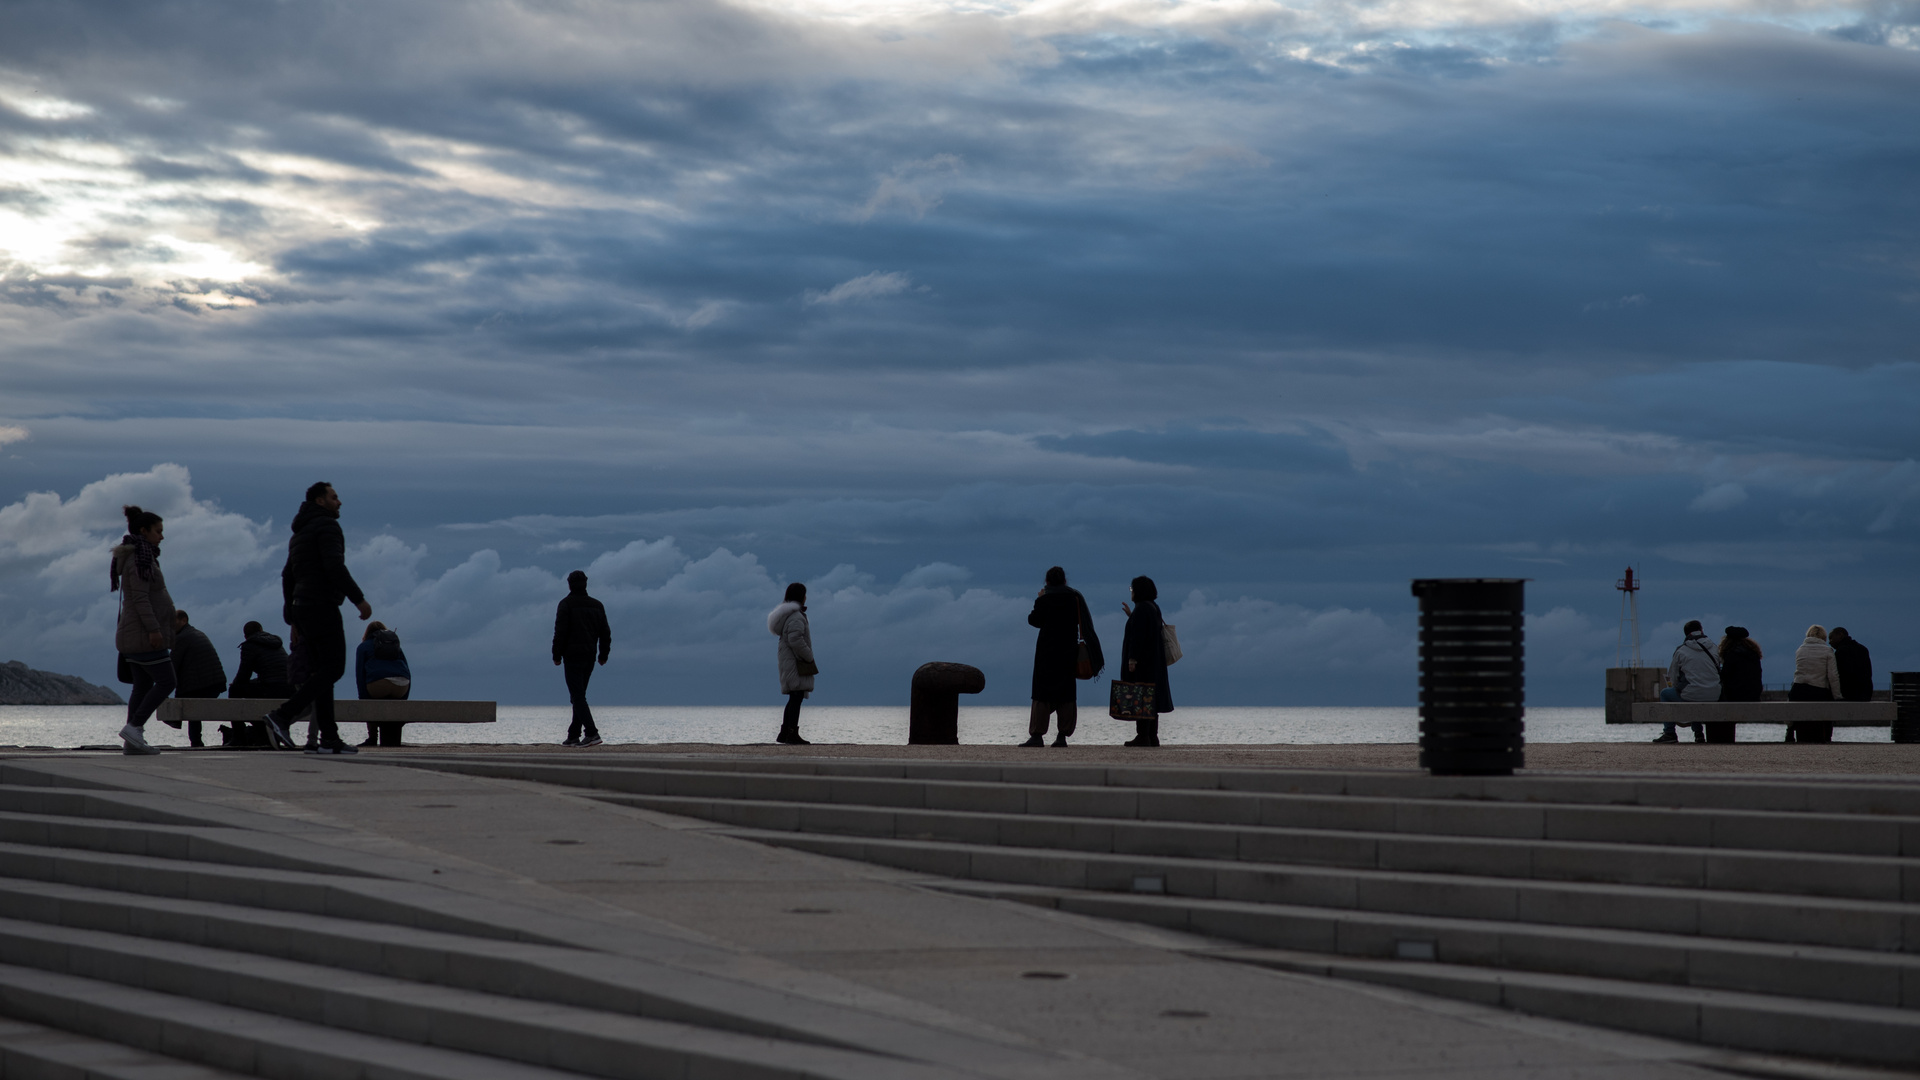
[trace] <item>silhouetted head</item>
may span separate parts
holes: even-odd
[[[1698,620],[1690,620],[1683,626],[1683,633],[1689,636],[1703,632],[1703,624]]]
[[[1045,574],[1045,582],[1048,586],[1063,587],[1067,584],[1066,572],[1059,566],[1055,566],[1048,569]]]
[[[176,629],[183,628],[189,625],[189,614],[184,610],[176,609],[174,619]]]
[[[789,584],[786,588],[783,602],[796,602],[804,604],[806,600],[807,592],[804,583],[794,582]]]
[[[1157,601],[1157,587],[1151,578],[1146,576],[1139,576],[1131,580],[1131,588],[1134,598],[1139,601]]]
[[[250,621],[243,625],[243,637],[250,637],[265,630],[263,626],[259,621]]]
[[[574,592],[584,592],[588,581],[587,575],[581,570],[575,570],[568,575],[567,580],[570,590]]]
[[[146,538],[151,542],[157,541],[157,534],[161,530],[163,520],[160,515],[144,510],[136,505],[123,505],[123,513],[126,519],[129,533]]]
[[[1808,628],[1806,636],[1810,638],[1826,641],[1828,636],[1824,627],[1815,623]]]
[[[1850,633],[1843,627],[1834,627],[1829,633],[1829,643],[1838,643],[1851,641]]]
[[[363,641],[368,640],[376,633],[387,629],[383,621],[373,620],[367,626],[363,635]]]
[[[328,495],[332,493],[332,486],[330,482],[320,481],[310,485],[306,492],[305,501],[309,503],[319,504]]]

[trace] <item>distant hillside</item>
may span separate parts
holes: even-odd
[[[112,689],[92,684],[77,677],[32,669],[17,660],[0,664],[0,705],[110,705],[125,704],[124,699]]]

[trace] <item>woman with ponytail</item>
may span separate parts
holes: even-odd
[[[113,549],[110,564],[110,590],[122,594],[115,641],[120,657],[123,681],[131,681],[127,722],[120,732],[128,755],[160,753],[144,739],[144,724],[176,687],[171,655],[176,612],[159,565],[159,545],[163,537],[162,517],[133,505],[123,507],[129,533]]]

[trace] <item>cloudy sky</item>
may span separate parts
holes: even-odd
[[[1151,574],[1189,652],[1173,681],[1183,704],[1411,704],[1414,576],[1528,576],[1532,701],[1594,706],[1616,645],[1616,576],[1640,568],[1649,656],[1663,659],[1686,618],[1747,625],[1768,650],[1771,683],[1808,622],[1849,625],[1886,670],[1920,668],[1920,3],[1801,0],[874,0],[10,2],[0,10],[0,658],[112,680],[106,553],[127,500],[166,514],[172,590],[232,660],[241,621],[274,618],[288,523],[309,481],[337,483],[355,572],[407,645],[424,695],[553,703],[564,693],[543,654],[565,572],[586,567],[614,617],[616,662],[595,683],[600,700],[643,705],[777,701],[765,615],[788,579],[810,582],[824,705],[901,703],[918,662],[957,659],[986,669],[991,704],[1027,698],[1030,599],[1046,566],[1063,563],[1116,638],[1126,579]]]

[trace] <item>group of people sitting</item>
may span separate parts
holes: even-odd
[[[1762,649],[1744,627],[1728,626],[1717,645],[1709,639],[1698,619],[1684,624],[1685,640],[1676,648],[1668,672],[1669,685],[1660,691],[1660,700],[1670,702],[1753,702],[1763,700]],[[1874,690],[1869,649],[1853,639],[1844,627],[1826,628],[1817,624],[1808,627],[1804,641],[1795,651],[1793,681],[1788,693],[1789,701],[1872,701]],[[1831,743],[1833,723],[1802,722],[1787,725],[1785,742]],[[1676,724],[1667,723],[1655,743],[1678,742]],[[1708,742],[1702,723],[1691,725],[1695,742]]]
[[[243,628],[243,640],[239,646],[239,667],[229,683],[219,653],[205,633],[191,625],[187,611],[175,609],[172,659],[178,698],[219,698],[223,692],[230,698],[286,700],[308,676],[309,663],[298,628],[292,629],[292,650],[258,621],[248,621]],[[398,635],[378,620],[370,622],[356,651],[354,667],[359,699],[407,699],[411,688],[411,672]],[[203,725],[198,721],[185,723],[191,747],[204,746]],[[381,733],[370,723],[362,746],[378,745]],[[245,733],[223,731],[229,740],[246,739]]]

